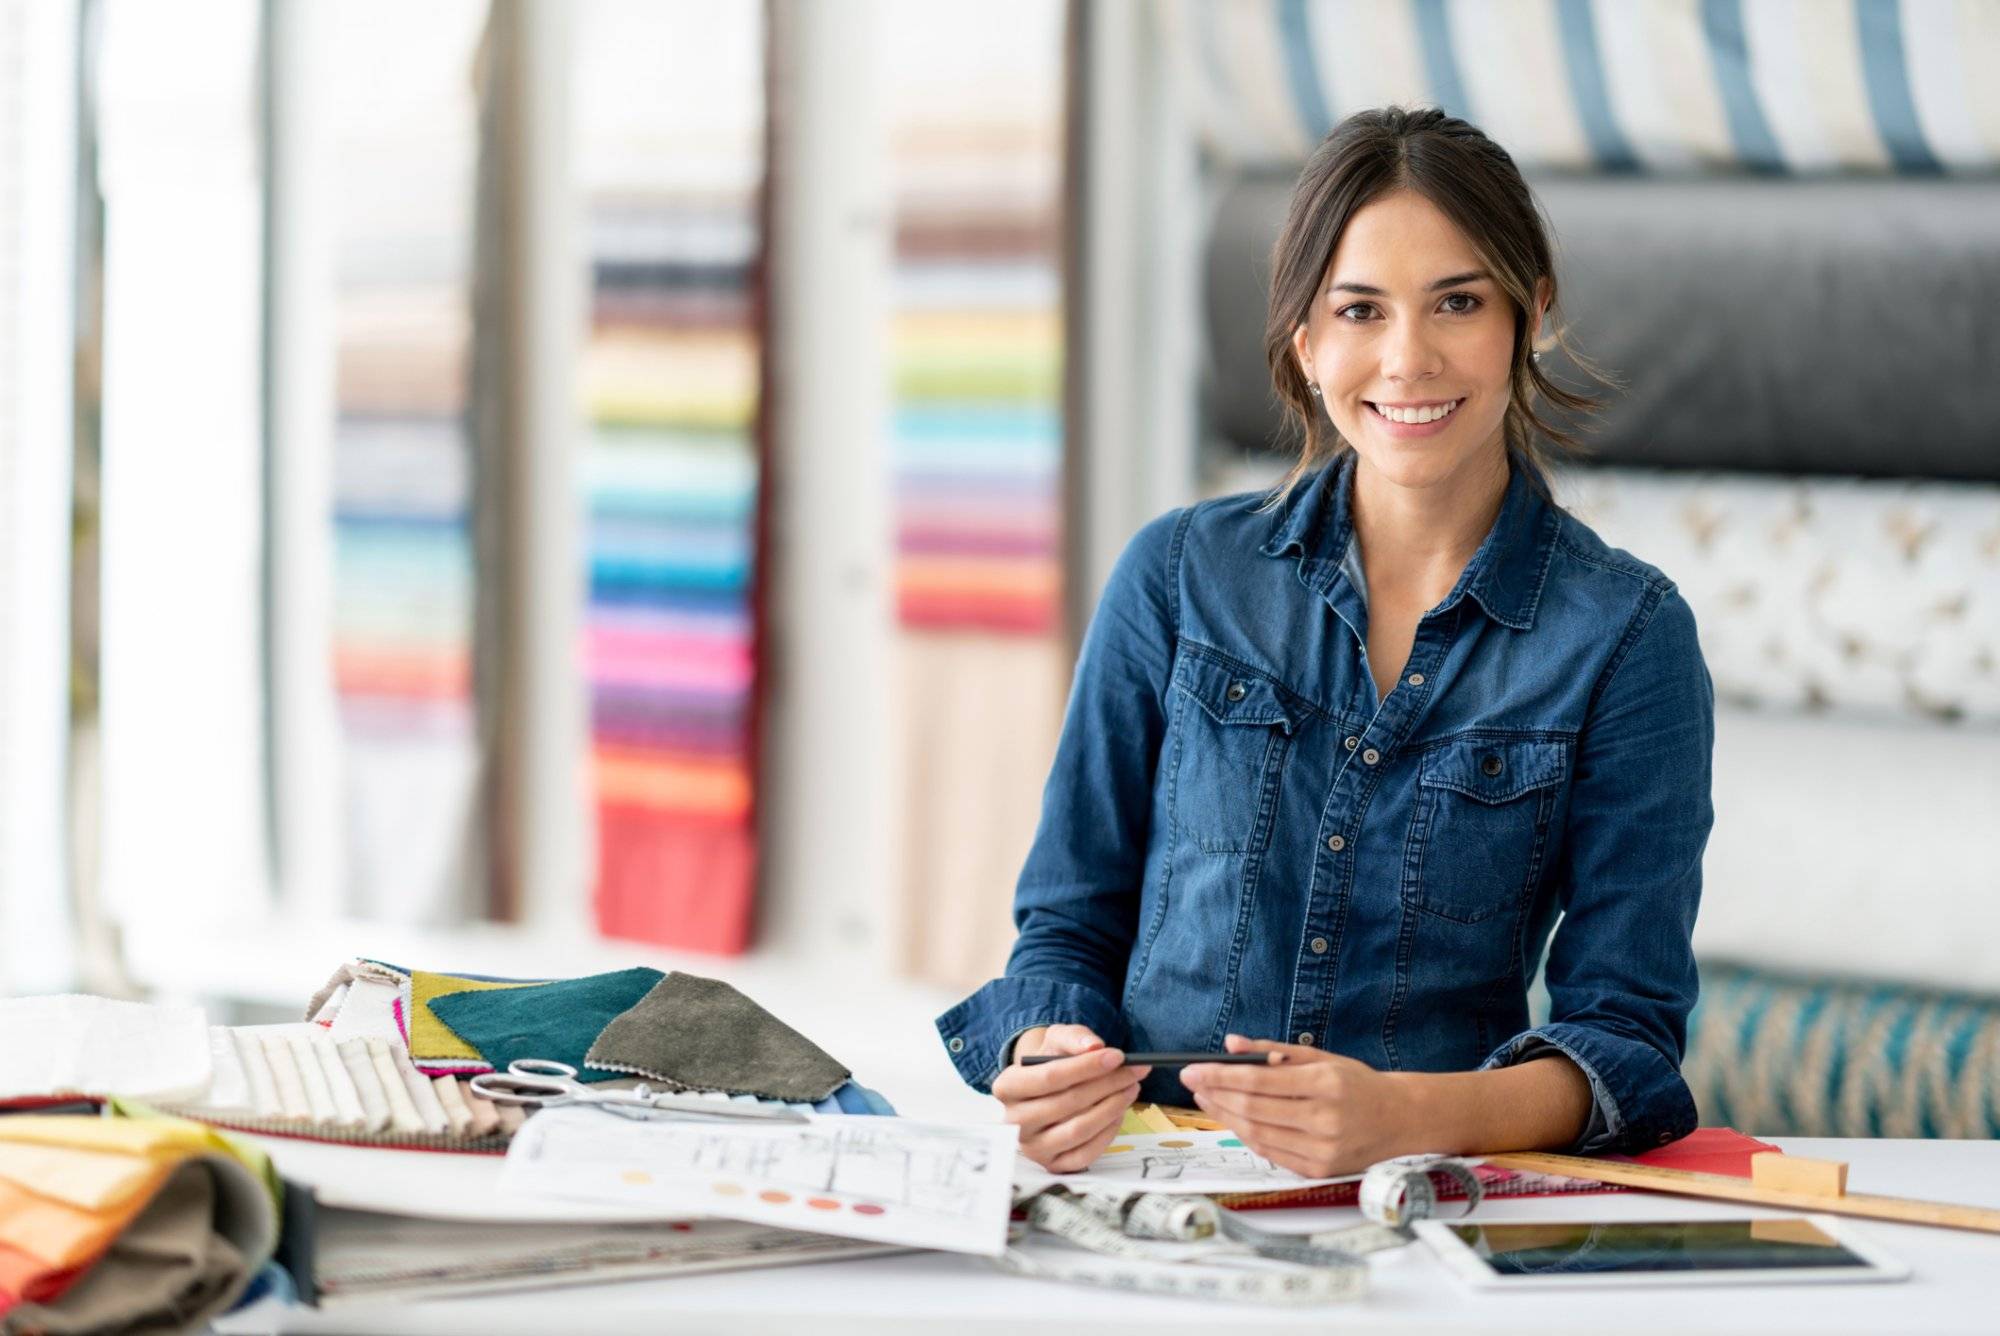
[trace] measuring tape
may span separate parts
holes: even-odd
[[[1305,1235],[1274,1232],[1251,1225],[1205,1196],[1151,1192],[1105,1193],[1050,1186],[1025,1201],[1027,1221],[1010,1229],[1009,1247],[996,1263],[1015,1274],[1128,1290],[1295,1306],[1355,1299],[1367,1291],[1367,1254],[1407,1244],[1411,1222],[1436,1215],[1439,1197],[1433,1174],[1449,1177],[1465,1191],[1465,1212],[1477,1206],[1484,1191],[1467,1162],[1440,1155],[1403,1156],[1371,1166],[1361,1182],[1360,1206],[1369,1223]],[[1061,1239],[1073,1249],[1028,1251],[1016,1245],[1038,1230]]]

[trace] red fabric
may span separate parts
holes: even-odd
[[[78,1278],[85,1273],[95,1257],[79,1265],[56,1267],[0,1242],[0,1316],[20,1302],[48,1303],[58,1298]]]
[[[725,955],[741,954],[750,944],[757,850],[748,824],[706,822],[652,809],[604,805],[599,810],[599,862],[596,907],[599,930],[606,936]]]
[[[1751,1178],[1751,1156],[1760,1152],[1782,1152],[1781,1148],[1755,1139],[1729,1128],[1700,1128],[1687,1136],[1666,1146],[1634,1156],[1610,1156],[1605,1158],[1625,1160],[1655,1167]]]

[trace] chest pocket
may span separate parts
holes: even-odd
[[[1420,754],[1417,809],[1411,835],[1414,856],[1406,861],[1406,891],[1420,909],[1463,923],[1475,923],[1519,908],[1538,881],[1550,850],[1552,818],[1568,771],[1568,742],[1474,736],[1453,739]]]
[[[1292,738],[1303,715],[1268,677],[1199,654],[1182,651],[1172,684],[1180,699],[1176,711],[1173,806],[1174,823],[1180,845],[1204,853],[1242,853],[1265,847]]]

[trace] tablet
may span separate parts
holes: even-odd
[[[1815,1215],[1768,1219],[1584,1222],[1510,1222],[1422,1221],[1413,1228],[1457,1277],[1485,1291],[1599,1287],[1899,1280],[1908,1277],[1908,1268],[1854,1235],[1832,1216]]]

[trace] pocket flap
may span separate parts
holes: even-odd
[[[1183,653],[1175,670],[1174,684],[1193,698],[1212,719],[1221,724],[1279,725],[1289,734],[1299,718],[1295,709],[1287,704],[1274,684],[1264,676],[1196,654]]]
[[[1528,791],[1561,781],[1565,771],[1568,745],[1562,741],[1494,738],[1468,738],[1452,740],[1421,753],[1419,783],[1452,789],[1489,804],[1509,801]]]

